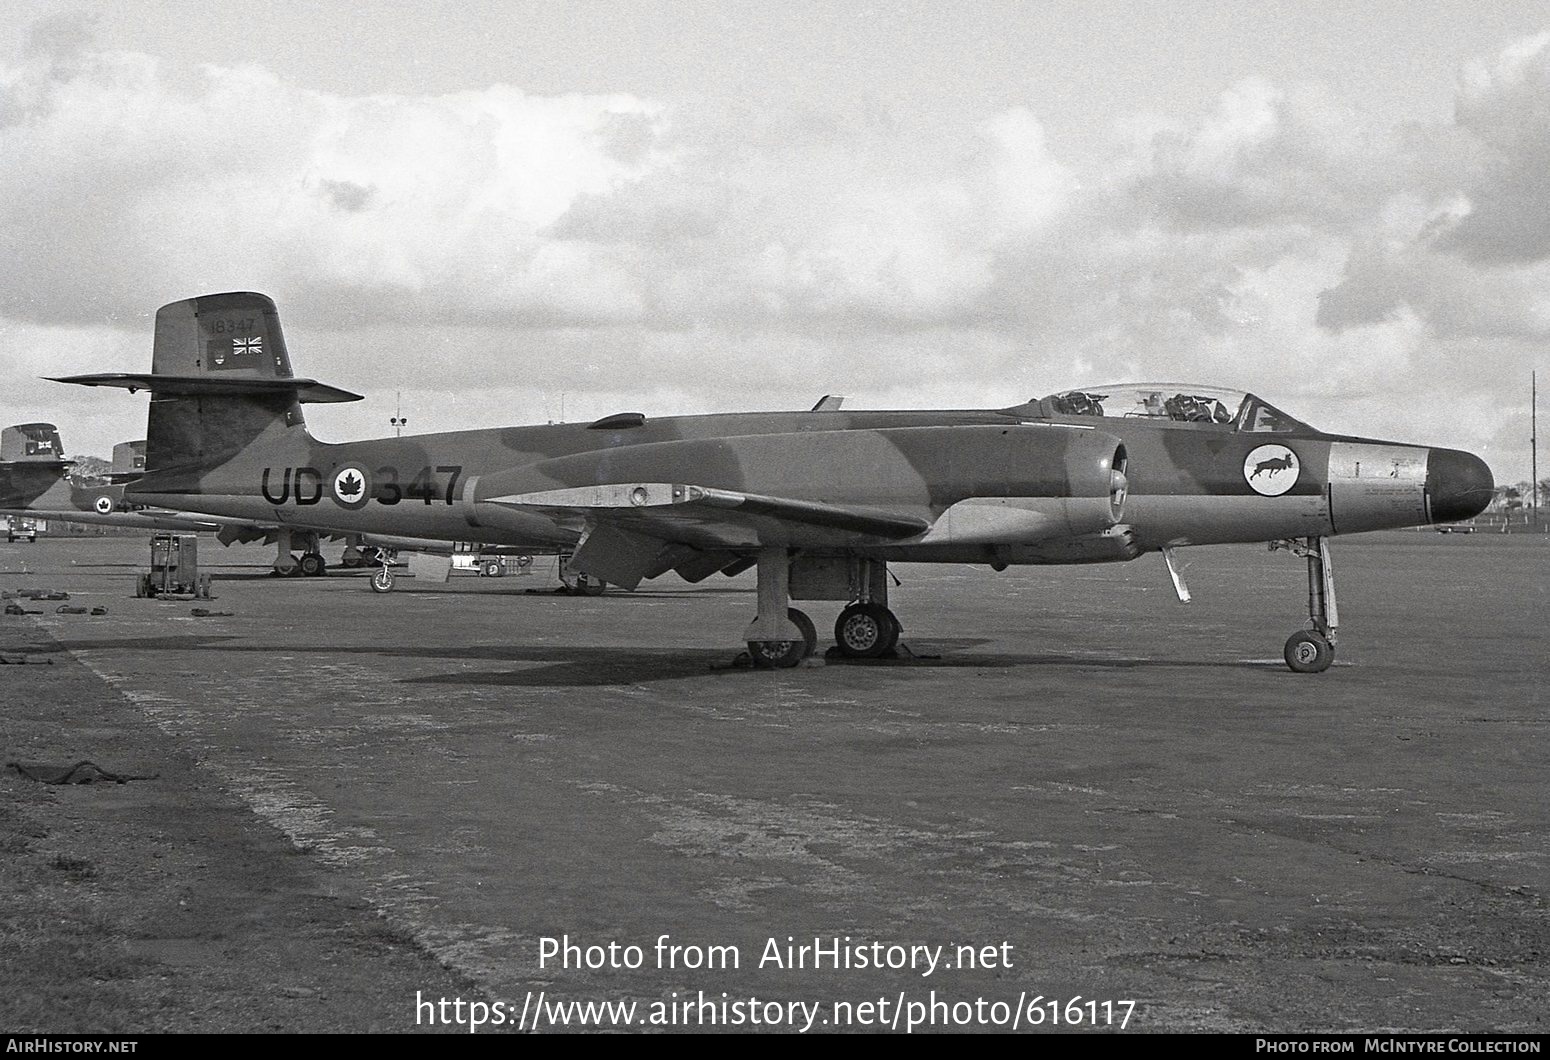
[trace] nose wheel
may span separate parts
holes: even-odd
[[[1319,673],[1328,670],[1333,663],[1338,620],[1332,559],[1327,539],[1320,536],[1272,543],[1272,549],[1284,548],[1306,559],[1308,570],[1309,598],[1309,614],[1313,629],[1295,632],[1286,642],[1283,655],[1288,668],[1299,673]]]
[[[1334,647],[1324,635],[1316,631],[1299,631],[1291,636],[1285,644],[1284,658],[1289,668],[1297,673],[1318,673],[1328,669],[1333,662]]]
[[[387,593],[393,591],[396,579],[391,566],[396,558],[396,552],[385,549],[377,549],[374,558],[380,565],[371,578],[370,583],[372,591],[379,593]]]

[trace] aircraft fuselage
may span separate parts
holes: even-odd
[[[577,424],[501,428],[334,444],[316,441],[303,430],[282,429],[198,474],[154,473],[130,488],[134,503],[305,528],[554,547],[574,544],[584,527],[541,513],[489,506],[492,485],[583,453],[580,486],[606,469],[610,475],[888,508],[935,522],[959,499],[942,478],[963,478],[990,457],[981,447],[954,460],[954,430],[932,431],[931,467],[899,442],[923,428],[1038,429],[1050,448],[1068,452],[1094,436],[1113,437],[1124,446],[1129,489],[1120,523],[1126,532],[1072,542],[1069,534],[1000,541],[951,541],[930,533],[892,541],[820,528],[785,533],[791,547],[868,549],[885,558],[920,561],[1032,563],[1127,559],[1162,547],[1320,536],[1448,521],[1475,513],[1462,496],[1490,485],[1489,473],[1476,458],[1456,451],[1317,433],[1254,433],[1213,424],[1050,416],[1019,410],[759,413],[660,418],[632,426],[598,428]],[[1071,467],[1052,492],[1079,493]]]

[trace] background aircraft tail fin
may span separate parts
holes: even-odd
[[[152,370],[149,374],[112,374],[69,377],[60,381],[152,391],[143,469],[152,473],[194,471],[219,465],[243,450],[306,428],[300,405],[307,402],[360,400],[360,396],[293,375],[275,303],[264,294],[231,292],[186,299],[163,306],[156,314]]]
[[[64,459],[59,434],[54,424],[30,423],[7,427],[0,431],[0,507],[11,509],[25,508],[59,482],[71,465]]]
[[[64,461],[62,441],[55,425],[47,423],[29,423],[7,427],[0,431],[0,462],[49,463],[60,463]]]
[[[111,482],[120,483],[131,481],[143,475],[146,468],[146,440],[141,439],[117,443],[113,448],[111,467],[108,477]]]

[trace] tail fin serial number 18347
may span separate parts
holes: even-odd
[[[260,487],[263,498],[272,505],[292,503],[303,506],[319,504],[327,495],[347,507],[357,507],[369,500],[390,506],[405,502],[420,502],[426,505],[454,503],[458,484],[463,471],[462,465],[425,466],[413,472],[388,465],[369,470],[352,467],[336,475],[330,489],[330,474],[311,466],[278,468],[266,467],[262,470]]]

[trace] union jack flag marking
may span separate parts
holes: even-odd
[[[243,354],[250,354],[261,355],[263,351],[261,337],[250,337],[246,338],[232,338],[232,356],[239,356]]]

